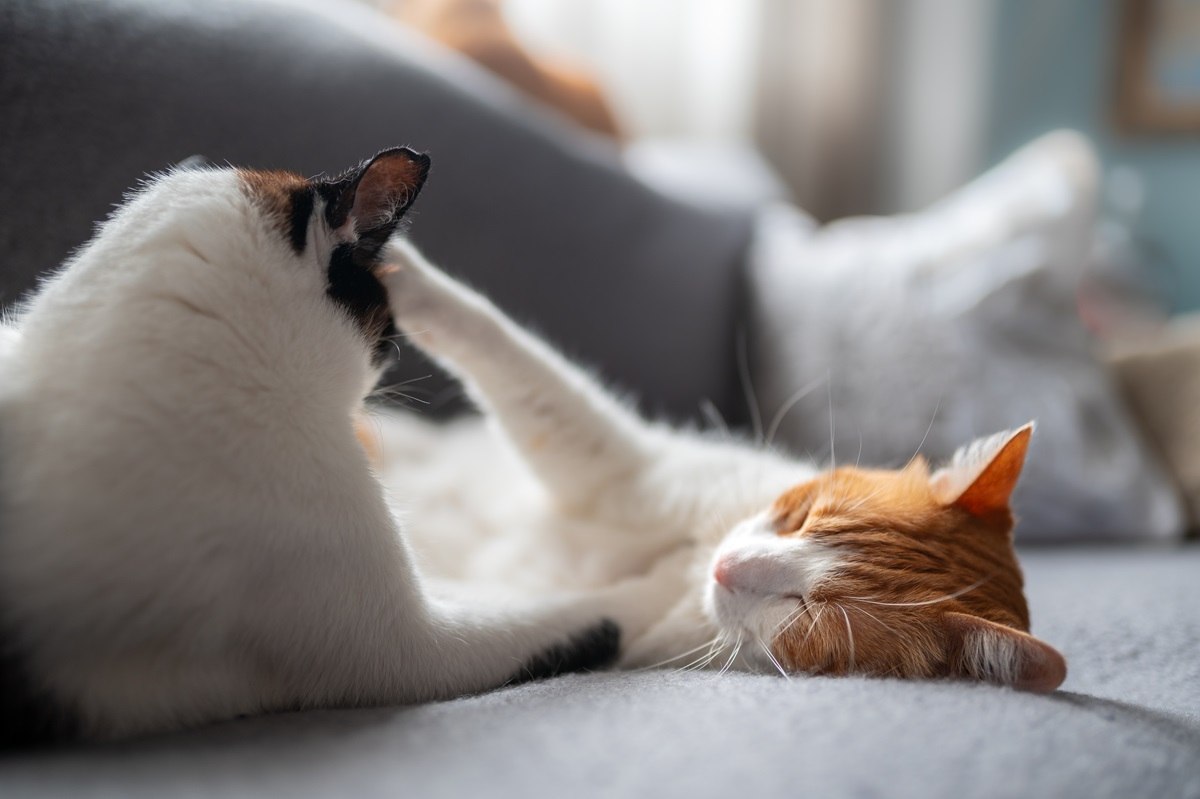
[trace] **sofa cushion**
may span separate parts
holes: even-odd
[[[920,450],[935,460],[946,459],[963,442],[1036,419],[1039,425],[1014,502],[1020,539],[1168,539],[1180,535],[1184,519],[1177,491],[1130,416],[1108,369],[1093,354],[1093,346],[1076,312],[1076,286],[1092,240],[1097,168],[1090,146],[1076,134],[1061,131],[1033,143],[1000,166],[929,209],[912,215],[844,220],[820,229],[785,208],[764,215],[750,264],[754,357],[762,406],[780,444],[827,459],[833,444],[836,463],[900,466]]]
[[[615,147],[536,107],[479,68],[358,4],[331,0],[102,0],[41,0],[0,5],[0,185],[6,204],[0,219],[0,304],[9,304],[90,235],[94,224],[145,174],[199,153],[214,161],[311,173],[340,170],[384,147],[405,143],[433,155],[433,173],[412,215],[412,236],[437,262],[483,289],[519,319],[533,321],[551,339],[645,401],[647,409],[688,417],[706,397],[728,412],[735,394],[733,351],[741,258],[752,227],[748,212],[706,211],[663,197],[626,173]],[[438,404],[446,383],[423,379],[403,390]],[[411,353],[395,379],[419,377],[433,371]]]
[[[450,702],[405,708],[291,714],[231,723],[189,734],[0,760],[0,796],[242,797],[521,797],[742,797],[792,799],[799,796],[964,799],[971,797],[1039,797],[1121,799],[1136,796],[1200,797],[1200,661],[1197,657],[1200,547],[1186,550],[1072,550],[1024,552],[1035,632],[1063,650],[1071,667],[1063,689],[1045,697],[982,684],[859,679],[681,672],[576,675]]]

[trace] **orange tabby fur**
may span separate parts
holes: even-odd
[[[1065,679],[1066,664],[1055,650],[1028,635],[1029,616],[1011,536],[1014,520],[1008,502],[1023,463],[1032,428],[1019,430],[956,496],[934,475],[921,457],[899,472],[842,467],[784,493],[774,505],[774,524],[778,535],[806,537],[839,555],[839,567],[799,600],[797,613],[774,638],[772,649],[785,669],[810,673],[892,675],[910,678],[965,677],[1008,683],[1027,690],[1050,691]],[[983,662],[985,654],[1003,653],[1005,676]]]

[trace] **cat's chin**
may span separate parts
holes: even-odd
[[[714,580],[709,582],[706,591],[706,610],[715,623],[725,634],[734,638],[745,635],[761,637],[767,624],[771,609],[784,602],[783,598],[744,590],[732,590],[723,586]]]

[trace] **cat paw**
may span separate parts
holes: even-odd
[[[688,594],[691,583],[690,576],[695,554],[691,547],[682,547],[660,557],[652,568],[646,573],[625,579],[603,590],[609,615],[622,627],[622,648],[641,637],[665,618]]]
[[[435,309],[438,288],[436,271],[412,243],[399,239],[392,239],[383,252],[384,263],[375,270],[375,274],[388,292],[389,304],[396,322],[402,326],[424,319]]]
[[[394,238],[384,251],[384,263],[375,271],[388,293],[389,303],[395,322],[416,344],[431,352],[453,347],[456,342],[487,341],[487,334],[482,328],[491,315],[490,307],[484,299],[434,266],[409,242]]]
[[[605,619],[570,637],[567,641],[549,648],[526,663],[506,684],[510,685],[545,679],[572,672],[600,670],[610,666],[616,661],[623,632],[617,623]]]

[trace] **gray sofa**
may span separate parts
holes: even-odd
[[[336,170],[383,146],[404,142],[431,151],[435,167],[412,224],[413,237],[437,258],[640,398],[651,412],[686,419],[707,399],[735,420],[742,417],[733,348],[740,320],[741,260],[751,231],[751,209],[706,210],[660,196],[629,176],[608,144],[579,134],[478,71],[355,8],[327,1],[302,11],[277,2],[129,0],[1,0],[0,10],[0,248],[0,300],[9,304],[68,253],[138,176],[199,152],[215,160],[307,171]],[[1060,647],[1071,663],[1068,681],[1054,696],[1033,696],[983,685],[670,672],[577,675],[429,706],[279,715],[118,745],[0,756],[0,796],[697,796],[1108,797],[1200,795],[1200,549],[1162,548],[1024,550],[1035,632]],[[453,387],[443,382],[431,392],[436,405],[452,406]],[[428,367],[410,359],[398,377],[422,375]]]

